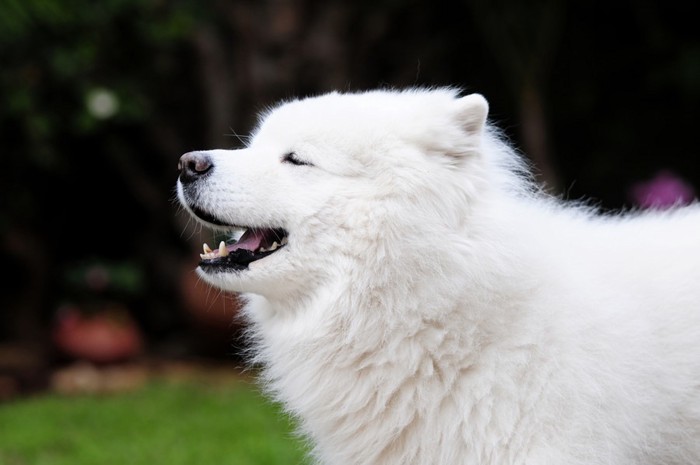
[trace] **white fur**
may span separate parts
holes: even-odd
[[[337,93],[287,102],[267,113],[247,148],[236,151],[210,151],[216,167],[198,189],[197,204],[233,224],[283,226],[289,233],[289,246],[238,273],[200,274],[207,282],[227,290],[249,293],[245,311],[255,334],[257,360],[264,364],[268,390],[299,419],[301,430],[311,439],[318,462],[327,465],[575,464],[700,464],[700,207],[692,206],[672,211],[605,216],[546,197],[531,186],[517,157],[486,123],[487,103],[479,94],[460,97],[450,89]],[[296,166],[280,161],[290,151],[316,166]]]

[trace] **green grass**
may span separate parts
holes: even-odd
[[[0,465],[228,465],[248,465],[305,464],[302,442],[293,437],[291,424],[278,408],[265,401],[254,387],[242,382],[225,386],[215,386],[192,383],[176,383],[154,382],[137,391],[118,395],[69,397],[56,395],[41,396],[0,405]]]

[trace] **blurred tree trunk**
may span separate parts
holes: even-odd
[[[560,187],[558,177],[552,160],[553,156],[549,142],[549,128],[544,108],[545,97],[540,89],[531,83],[524,82],[518,96],[518,113],[521,126],[520,133],[525,151],[536,167],[536,177],[544,186],[545,190],[557,193]]]
[[[49,264],[45,248],[41,245],[45,242],[23,226],[17,226],[7,231],[3,238],[3,247],[21,263],[26,267],[28,274],[28,279],[26,283],[17,293],[17,301],[14,309],[10,309],[7,313],[13,317],[9,320],[11,338],[34,345],[36,349],[46,349],[40,346],[46,343],[45,334],[41,331],[45,327],[42,323],[42,317],[48,286]]]
[[[213,29],[212,24],[202,24],[195,33],[193,39],[200,61],[200,73],[202,84],[202,89],[207,115],[207,131],[206,140],[207,148],[216,148],[221,147],[221,141],[232,122],[232,116],[234,105],[232,84],[223,45],[220,38]]]
[[[537,179],[543,183],[548,191],[558,192],[560,187],[553,161],[546,112],[546,97],[544,91],[550,76],[551,66],[557,47],[557,41],[563,20],[564,8],[563,3],[556,0],[540,0],[534,3],[519,4],[507,1],[475,0],[471,4],[478,31],[502,68],[504,79],[519,108],[520,132],[524,153],[535,163]]]

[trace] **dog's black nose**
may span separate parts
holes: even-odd
[[[202,177],[211,172],[214,166],[210,156],[205,152],[194,151],[196,152],[188,152],[181,157],[178,164],[178,168],[180,172],[180,179],[182,183],[190,183],[202,178]]]

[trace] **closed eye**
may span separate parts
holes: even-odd
[[[282,159],[282,162],[289,163],[293,165],[300,166],[314,166],[312,163],[302,160],[293,152],[289,152],[291,153],[287,153]]]

